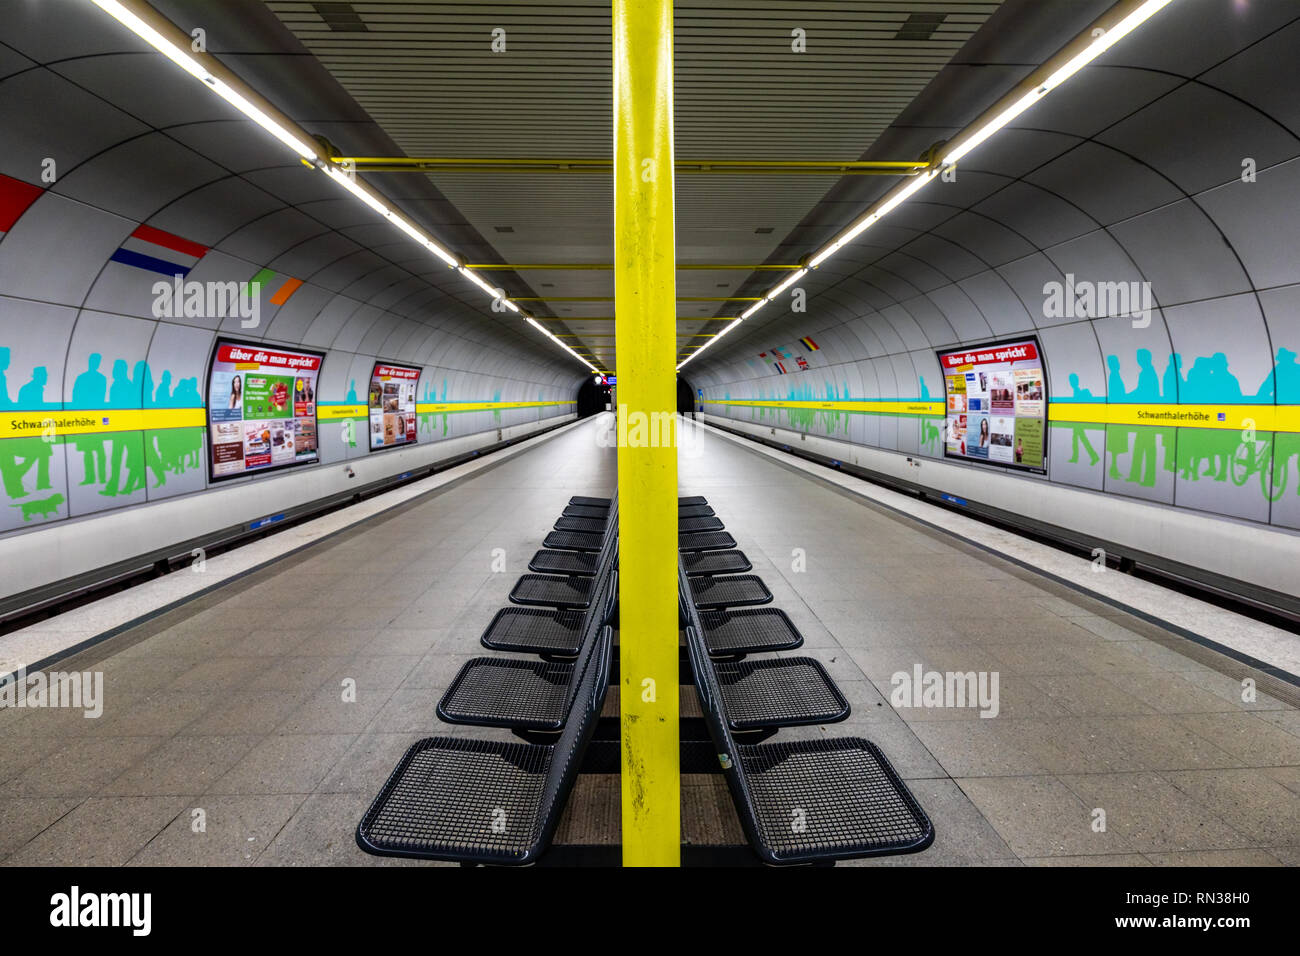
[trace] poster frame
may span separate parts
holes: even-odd
[[[423,378],[425,368],[421,365],[415,365],[405,362],[376,358],[372,365],[371,375],[367,385],[367,409],[366,426],[367,446],[368,454],[388,452],[403,448],[408,448],[419,444],[418,412],[419,394],[419,385]],[[375,379],[375,373],[380,366],[389,366],[415,370],[419,373],[415,380],[416,408],[417,420],[416,437],[410,441],[406,441],[388,446],[374,447],[371,441],[369,395],[369,388]]]
[[[211,350],[206,372],[204,403],[205,424],[208,464],[208,484],[213,484],[231,480],[255,478],[266,474],[321,464],[319,409],[320,402],[319,389],[327,352],[298,345],[272,343],[267,341],[255,342],[218,335]],[[254,350],[278,350],[316,357],[319,361],[316,377],[317,394],[313,406],[313,420],[316,426],[317,440],[316,457],[310,460],[289,462],[228,475],[215,475],[215,465],[211,411],[211,394],[214,369],[220,350],[224,346],[233,346]]]
[[[949,452],[946,437],[943,441],[943,455],[944,459],[980,466],[988,466],[1016,472],[1047,476],[1050,463],[1050,432],[1051,392],[1048,362],[1038,334],[1030,333],[1021,335],[967,345],[935,349],[936,356],[944,386],[944,402],[945,432],[947,422],[949,399],[948,373],[943,362],[944,356],[957,353],[988,350],[1030,342],[1034,344],[1043,378],[1043,457],[1041,467],[1010,462],[996,461]]]

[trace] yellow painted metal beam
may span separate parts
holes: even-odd
[[[518,302],[601,302],[616,301],[616,296],[539,296],[537,297],[511,297],[511,301]],[[684,302],[757,302],[763,297],[740,296],[722,297],[700,296],[678,296],[675,301]],[[702,320],[710,317],[697,317]],[[581,317],[573,317],[575,321]]]
[[[518,271],[539,270],[564,270],[609,271],[614,269],[614,264],[592,263],[513,263],[507,264],[493,263],[466,264],[466,268],[477,270],[514,270]],[[678,264],[675,268],[682,270],[716,271],[731,270],[760,271],[795,271],[802,267],[796,264]]]
[[[537,173],[545,172],[607,174],[614,165],[607,159],[578,158],[463,157],[330,157],[333,162],[367,172],[514,172]],[[673,165],[676,173],[775,175],[877,175],[912,176],[932,165],[926,160],[892,161],[834,161],[694,159],[676,161]]]
[[[680,862],[680,796],[678,676],[676,370],[672,0],[613,0],[613,79],[616,332],[625,373],[617,379],[620,554],[620,700],[623,863],[629,866],[677,866]]]

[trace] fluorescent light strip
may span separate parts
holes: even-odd
[[[808,268],[801,268],[793,273],[767,294],[764,298],[768,301],[772,301],[795,282],[808,273]]]
[[[1174,0],[1147,0],[1109,30],[1097,37],[1081,51],[1052,73],[1041,83],[1011,104],[977,130],[969,139],[961,140],[957,147],[944,156],[942,164],[947,165],[958,161],[1071,77]]]
[[[1132,12],[1052,73],[1046,80],[1005,108],[966,139],[959,139],[958,145],[943,157],[941,166],[949,166],[965,156],[1143,23],[1174,0],[1147,0]],[[927,185],[940,174],[940,169],[930,169],[895,189],[826,246],[809,258],[808,268],[815,268]],[[808,271],[801,269],[772,290],[720,333],[678,365],[678,370],[742,320],[748,318],[764,304],[773,299]]]
[[[678,371],[689,362],[732,330],[743,321],[746,316],[742,316],[734,319],[712,338],[708,340],[688,356],[680,363],[675,367]],[[762,303],[760,302],[750,309],[749,315]]]
[[[95,4],[188,73],[201,81],[223,99],[304,158],[313,161],[319,158],[317,150],[277,121],[207,69],[203,62],[169,39],[117,0],[92,0]]]
[[[1005,108],[944,156],[941,166],[949,166],[967,155],[981,144],[1131,32],[1174,0],[1147,0],[1131,13],[1052,73],[1046,80]],[[927,185],[940,174],[940,169],[930,169],[895,189],[826,246],[809,258],[808,267],[790,276],[677,366],[678,370],[732,329],[741,321],[750,317],[767,302],[771,301],[810,269],[817,267]]]
[[[488,284],[470,270],[461,267],[455,256],[409,221],[374,191],[343,172],[339,166],[322,160],[317,149],[214,74],[184,46],[170,39],[119,0],[92,0],[93,3],[253,121],[376,212],[388,220],[411,239],[422,245],[450,267],[455,268],[495,300],[501,297],[498,289]],[[533,323],[550,338],[589,368],[595,368],[535,322]],[[506,298],[501,300],[510,311],[526,315],[515,303]]]

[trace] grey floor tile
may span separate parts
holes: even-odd
[[[241,866],[252,865],[306,799],[303,794],[232,796],[209,795],[193,799],[193,805],[185,807],[166,828],[156,835],[127,862],[134,866]]]
[[[293,734],[267,737],[213,783],[207,792],[219,794],[253,794],[310,793],[330,771],[356,740],[355,734]]]
[[[1053,776],[1024,776],[1020,777],[987,777],[959,779],[957,783],[1020,859],[1046,857],[1131,853],[1133,849],[1113,830],[1098,832],[1093,825],[1092,808],[1079,799],[1065,784]]]
[[[124,864],[184,810],[187,801],[184,797],[163,796],[159,797],[94,797],[86,800],[5,859],[5,865],[30,866],[116,866]]]
[[[1107,827],[1119,835],[1131,848],[1142,853],[1202,850],[1223,850],[1251,846],[1251,840],[1229,826],[1198,802],[1156,773],[1132,773],[1071,775],[1059,777],[1085,804],[1105,811]]]

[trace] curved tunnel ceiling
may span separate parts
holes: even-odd
[[[960,162],[954,182],[937,179],[797,284],[806,289],[807,312],[793,312],[788,294],[754,315],[681,371],[706,397],[739,399],[944,398],[936,350],[1036,333],[1044,347],[1050,397],[1055,402],[1300,404],[1300,258],[1300,108],[1293,92],[1300,87],[1300,11],[1290,5],[1179,0]],[[1102,427],[1088,440],[1100,463],[1080,462],[1079,438],[1057,450],[1050,480],[1294,528],[1300,526],[1300,498],[1288,473],[1295,435],[1278,433],[1273,491],[1262,492],[1251,467],[1229,468],[1241,450],[1189,439],[1175,461],[1172,430],[1158,471],[1119,465],[1127,435],[1108,436]],[[1040,21],[1035,32],[1032,5],[1008,5],[881,138],[876,149],[914,154],[962,129],[1109,5],[1077,4],[1078,23]],[[789,260],[822,246],[889,188],[878,183],[844,182],[787,237],[776,257]],[[1051,309],[1049,293],[1066,286],[1099,288],[1101,283],[1150,284],[1150,319]],[[808,335],[815,341],[810,370],[783,377],[762,355]],[[915,428],[892,423],[853,440],[926,455]],[[775,284],[761,277],[746,284],[755,296]]]
[[[38,364],[46,368],[50,401],[65,398],[89,351],[161,359],[177,378],[203,374],[214,332],[328,350],[322,399],[343,398],[347,385],[375,356],[419,365],[452,382],[441,390],[460,400],[537,399],[541,393],[571,396],[587,370],[510,316],[494,314],[482,294],[318,173],[85,0],[11,4],[0,27],[0,121],[7,134],[0,160],[5,212],[0,249],[0,344],[10,349],[9,381],[21,384]],[[395,146],[260,4],[156,3],[159,11],[181,25],[202,21],[210,51],[307,129],[352,152],[394,152]],[[161,249],[138,235],[140,225],[162,231],[190,271],[187,280],[247,281],[260,272],[265,278],[260,327],[244,330],[236,319],[217,326],[202,319],[155,320],[149,275],[113,259],[119,248]],[[500,262],[498,254],[436,189],[420,178],[375,177],[376,185],[423,227],[468,258]],[[290,279],[303,283],[280,305],[272,297]],[[55,182],[41,179],[52,160]]]
[[[1300,263],[1293,254],[1300,187],[1300,115],[1294,95],[1300,73],[1292,52],[1300,46],[1300,12],[1285,5],[1241,5],[1212,0],[1180,0],[961,162],[955,182],[936,181],[799,283],[807,291],[808,313],[768,307],[686,368],[689,377],[714,384],[734,380],[759,343],[800,334],[798,329],[841,330],[835,361],[913,353],[934,369],[933,349],[1026,331],[1052,329],[1063,337],[1065,322],[1044,316],[1044,285],[1072,275],[1081,280],[1150,282],[1156,311],[1143,342],[1168,346],[1172,335],[1188,341],[1200,316],[1212,314],[1234,327],[1235,366],[1246,382],[1259,383],[1273,366],[1268,341],[1295,344]],[[957,57],[868,153],[914,154],[954,134],[1110,4],[1077,4],[1078,23],[1054,23],[1029,50],[1021,31],[1000,61],[977,42]],[[886,183],[845,181],[786,238],[775,258],[793,260],[823,244],[888,188]],[[1083,340],[1104,343],[1121,334],[1105,319],[1079,332]],[[990,22],[989,31],[1010,33],[1023,5]],[[762,276],[746,285],[751,295],[767,290],[774,282]],[[1243,162],[1251,160],[1256,181],[1242,182]]]

